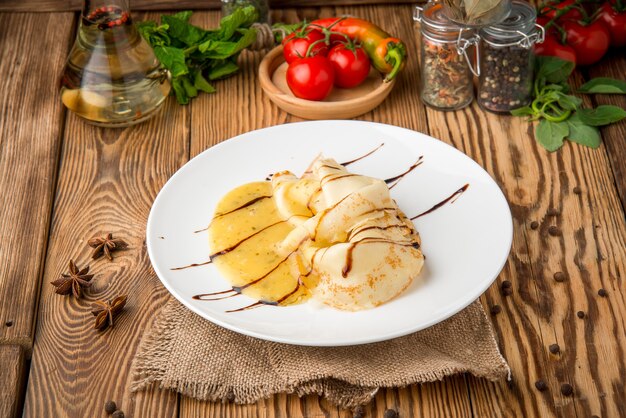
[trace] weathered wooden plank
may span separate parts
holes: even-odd
[[[0,327],[0,343],[18,343],[29,349],[32,341],[40,279],[47,240],[64,112],[58,91],[58,79],[73,36],[73,14],[68,13],[51,15],[33,14],[2,14],[0,16],[0,114],[0,243],[0,323],[11,321],[12,327]]]
[[[48,12],[71,11],[80,11],[82,7],[82,0],[33,0],[26,2],[15,0],[4,0],[0,5],[0,12]],[[132,10],[183,10],[187,9],[200,10],[220,9],[221,5],[221,0],[184,0],[180,1],[172,0],[159,0],[155,1],[147,0],[136,0],[131,3]],[[270,7],[275,8],[312,7],[331,5],[356,5],[381,4],[414,3],[414,1],[408,0],[307,0],[269,0]],[[419,0],[417,3],[424,2]]]
[[[171,97],[160,114],[149,122],[126,129],[103,129],[88,125],[72,114],[68,114],[63,141],[55,207],[41,293],[36,337],[24,412],[24,417],[62,416],[77,417],[104,416],[103,405],[108,400],[114,400],[121,409],[136,416],[145,416],[142,411],[152,411],[150,416],[176,416],[177,394],[163,391],[132,396],[129,391],[131,362],[143,332],[169,295],[160,284],[149,263],[145,245],[145,227],[148,214],[155,196],[166,181],[188,159],[188,107],[179,107]],[[95,276],[92,286],[81,300],[55,294],[49,283],[67,271],[68,259],[74,259],[80,267],[89,263]],[[113,328],[101,333],[93,329],[92,303],[98,299],[109,300],[120,294],[128,294],[127,307]],[[113,263],[103,258],[94,261],[89,258],[91,250],[86,243],[90,237],[111,232],[129,242],[129,249],[117,254]]]
[[[261,57],[259,53],[247,53],[242,56],[242,72],[233,78],[217,83],[218,93],[213,96],[200,96],[193,105],[191,123],[191,156],[196,155],[212,145],[233,136],[262,127],[301,120],[281,111],[265,97],[256,80],[256,73]],[[441,382],[399,389],[381,390],[373,402],[365,408],[366,415],[371,417],[382,416],[387,408],[397,409],[402,417],[470,417],[471,413],[466,382],[463,376],[457,376]],[[300,399],[296,396],[282,394],[256,404],[243,406],[213,402],[201,402],[183,397],[180,412],[181,417],[311,417],[351,417],[351,411],[342,411],[316,396],[310,396]],[[371,113],[364,115],[361,119],[388,123],[427,132],[426,115],[416,93],[418,74],[416,57],[413,52],[406,69],[387,101]],[[332,7],[274,11],[274,19],[288,22],[342,14],[350,14],[378,21],[388,31],[399,34],[407,43],[409,51],[416,51],[417,47],[412,28],[411,8],[407,6],[371,7]],[[194,17],[195,23],[204,26],[215,25],[219,18],[217,13],[199,13]],[[226,118],[223,109],[229,109]]]
[[[26,363],[25,350],[22,346],[16,345],[0,345],[0,417],[7,418],[11,418],[21,416],[21,405],[24,388],[26,373]]]
[[[606,148],[613,172],[613,180],[616,184],[621,201],[622,208],[626,209],[626,124],[623,122],[602,128],[602,136]],[[602,65],[591,66],[588,71],[589,78],[594,77],[610,77],[623,80],[626,79],[626,55],[622,49],[614,49],[609,52],[608,57],[603,58]],[[615,105],[626,109],[626,96],[622,95],[593,95],[593,103],[599,105]]]
[[[514,294],[505,299],[495,284],[482,298],[486,305],[500,304],[504,309],[494,320],[504,354],[511,364],[513,375],[511,388],[504,383],[491,384],[470,378],[472,405],[476,416],[619,416],[623,415],[626,396],[622,382],[626,367],[624,354],[626,343],[623,321],[625,310],[623,283],[626,255],[626,225],[613,182],[613,177],[605,149],[595,150],[567,143],[561,151],[550,154],[534,143],[532,126],[520,118],[507,118],[485,113],[474,105],[462,111],[446,113],[428,110],[429,123],[434,135],[464,151],[487,169],[501,186],[509,201],[514,217],[515,236],[509,262],[499,279],[512,281]],[[564,382],[574,386],[574,397],[561,396],[560,387]],[[537,379],[542,379],[550,386],[547,392],[541,393],[533,386]],[[550,354],[548,346],[555,343],[560,344],[561,354]],[[599,298],[597,292],[601,287],[609,290],[610,298]],[[565,282],[556,282],[553,275],[564,272]],[[575,313],[580,310],[586,313],[585,319],[578,319]],[[537,222],[535,230],[531,226],[532,222]]]

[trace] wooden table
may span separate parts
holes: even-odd
[[[244,53],[241,74],[217,84],[218,94],[201,96],[189,106],[180,106],[170,97],[162,114],[148,122],[128,129],[101,129],[88,125],[61,107],[57,80],[74,38],[77,23],[76,2],[54,1],[19,2],[12,0],[0,4],[0,110],[0,416],[51,417],[104,417],[103,402],[113,398],[129,417],[291,417],[352,416],[315,396],[282,395],[247,406],[198,401],[158,389],[133,395],[129,394],[129,367],[141,336],[169,295],[152,271],[145,247],[145,224],[153,200],[167,179],[189,159],[222,140],[258,128],[299,120],[277,109],[263,94],[255,77],[261,53]],[[409,4],[340,6],[278,9],[273,16],[280,21],[348,13],[374,20],[406,41],[412,56],[394,91],[379,108],[359,119],[388,123],[430,134],[470,155],[494,177],[510,201],[515,229],[513,246],[508,262],[496,283],[480,298],[486,308],[499,304],[503,311],[492,319],[502,351],[512,367],[512,382],[489,382],[464,374],[435,383],[381,391],[367,408],[367,416],[381,416],[386,408],[398,409],[401,417],[626,417],[626,227],[624,209],[626,202],[626,122],[602,130],[604,143],[598,151],[568,143],[558,152],[550,154],[535,144],[532,126],[521,118],[498,116],[481,111],[475,104],[461,111],[444,113],[424,107],[418,98],[419,78],[416,38]],[[93,317],[73,298],[56,296],[50,283],[67,270],[68,259],[89,260],[88,238],[111,230],[128,239],[131,249],[118,255],[115,263],[91,263],[97,277],[87,300],[108,299],[120,293],[129,294],[129,304],[115,329],[102,335],[93,330]],[[577,84],[592,76],[625,77],[626,57],[622,49],[591,70],[576,73],[572,81]],[[219,19],[219,11],[201,11],[192,18],[198,25],[215,26]],[[586,104],[611,103],[626,107],[624,97],[585,97]],[[504,298],[498,288],[504,279],[513,283],[513,295]],[[575,395],[568,397],[559,392],[562,383],[572,383]],[[136,19],[157,18],[158,12],[136,12]],[[561,353],[551,355],[547,346],[558,342]],[[541,378],[549,387],[542,393],[534,387]],[[607,289],[607,298],[598,297],[599,288]]]

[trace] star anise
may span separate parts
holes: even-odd
[[[73,261],[74,260],[69,260],[69,274],[61,274],[62,277],[50,283],[55,286],[57,294],[66,295],[71,293],[74,297],[79,298],[82,296],[82,288],[88,288],[93,284],[90,282],[94,275],[92,274],[87,274],[89,271],[89,266],[87,266],[80,271]]]
[[[104,236],[100,237],[96,237],[89,239],[88,244],[91,247],[95,249],[92,254],[92,258],[96,259],[104,255],[111,261],[113,260],[111,253],[117,250],[124,249],[129,245],[122,239],[114,239],[111,233],[109,233]]]
[[[113,327],[114,319],[123,309],[126,303],[127,295],[121,295],[110,301],[107,302],[103,301],[96,301],[92,313],[96,317],[94,328],[103,331],[109,326]]]

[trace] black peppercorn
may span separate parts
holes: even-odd
[[[566,383],[561,385],[561,393],[565,396],[570,396],[572,395],[574,391],[572,386],[569,384]]]
[[[106,402],[104,408],[106,413],[109,414],[113,414],[117,409],[116,403],[113,401],[110,400]]]
[[[123,411],[119,410],[117,410],[110,416],[113,418],[124,418],[124,414]]]
[[[502,309],[499,305],[495,305],[491,307],[490,312],[492,315],[496,315],[500,313],[502,310]]]
[[[606,297],[608,294],[606,290],[602,288],[598,290],[598,295],[601,297]]]
[[[393,409],[387,409],[384,413],[384,418],[398,418],[398,416],[399,416],[397,411]]]
[[[578,311],[577,313],[577,317],[581,319],[583,319],[585,317],[585,313],[582,311]]]
[[[553,277],[554,277],[554,280],[558,282],[563,282],[565,279],[565,274],[562,272],[556,272]]]
[[[546,390],[547,390],[548,387],[546,383],[542,380],[539,380],[535,382],[535,386],[537,389],[538,390],[542,392]]]
[[[558,344],[551,344],[549,347],[549,351],[553,354],[558,354],[560,352],[560,348]]]

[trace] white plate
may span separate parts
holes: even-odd
[[[512,220],[508,205],[498,186],[480,166],[464,154],[442,142],[420,133],[388,125],[358,121],[317,121],[281,125],[247,133],[214,146],[187,163],[165,185],[154,202],[147,224],[147,246],[152,265],[164,285],[177,299],[194,312],[219,325],[240,333],[272,341],[301,345],[334,346],[370,343],[402,336],[435,324],[458,312],[480,296],[496,278],[506,261],[512,243]],[[232,188],[247,182],[263,180],[270,173],[288,169],[299,175],[320,152],[341,162],[353,160],[382,144],[386,144],[373,154],[349,166],[350,171],[384,179],[402,173],[423,155],[423,164],[407,175],[392,190],[392,196],[409,217],[422,213],[467,183],[470,187],[453,204],[448,203],[431,213],[415,220],[426,259],[425,266],[419,278],[400,296],[377,308],[358,312],[345,312],[311,302],[289,307],[266,306],[235,313],[224,312],[256,302],[243,295],[219,301],[201,301],[192,299],[193,295],[228,290],[229,285],[212,264],[180,270],[171,268],[207,261],[209,253],[207,234],[193,232],[207,226],[218,200]]]

